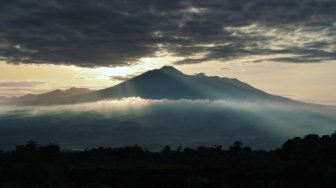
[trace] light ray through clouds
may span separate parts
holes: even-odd
[[[121,100],[109,100],[83,104],[31,107],[20,107],[16,106],[0,108],[0,143],[7,143],[3,147],[12,147],[33,138],[41,142],[51,142],[62,143],[65,148],[71,149],[71,147],[80,148],[103,146],[141,145],[153,149],[160,149],[167,144],[177,147],[178,145],[191,146],[221,144],[228,146],[238,139],[257,148],[273,148],[279,146],[285,139],[295,136],[299,136],[311,133],[322,134],[330,134],[336,130],[336,111],[325,107],[296,106],[273,103],[264,103],[236,102],[221,100],[212,101],[206,100],[152,100],[137,98],[126,98]]]

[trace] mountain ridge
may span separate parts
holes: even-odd
[[[72,93],[68,91],[79,89],[77,88],[73,88],[66,90],[68,92],[64,92],[61,90],[55,90],[47,93],[36,95],[27,95],[15,100],[17,102],[21,102],[39,104],[54,104],[90,102],[102,100],[126,98],[129,97],[138,97],[148,99],[169,99],[173,100],[184,99],[192,99],[190,100],[200,99],[219,100],[219,99],[243,101],[267,101],[291,103],[296,101],[283,97],[269,94],[237,79],[214,76],[207,76],[203,74],[189,75],[183,73],[172,66],[164,66],[159,69],[150,70],[116,85],[111,87],[95,91],[81,88],[84,91],[70,95],[65,93]]]
[[[83,94],[88,93],[94,91],[86,88],[79,88],[74,87],[67,89],[63,90],[59,89],[53,90],[49,92],[38,94],[30,94],[24,95],[19,97],[11,98],[12,101],[19,102],[39,102],[48,102],[48,100],[56,99],[60,99],[68,97],[72,97]]]

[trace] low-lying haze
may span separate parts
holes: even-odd
[[[255,148],[272,149],[280,145],[287,138],[304,135],[311,133],[322,134],[330,134],[336,130],[336,110],[331,108],[306,105],[299,106],[271,103],[236,102],[221,100],[149,100],[138,98],[127,98],[120,100],[112,100],[81,104],[71,105],[39,106],[40,107],[28,106],[23,107],[17,106],[0,106],[0,149],[12,149],[15,145],[24,143],[31,139],[44,143],[56,143],[61,145],[63,149],[81,149],[100,146],[110,146],[139,145],[155,150],[160,149],[165,145],[170,145],[174,147],[182,146],[217,145],[221,144],[227,147],[237,140]]]

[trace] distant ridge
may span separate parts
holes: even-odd
[[[64,90],[62,90],[58,89],[50,92],[39,94],[29,94],[19,97],[12,98],[12,101],[23,103],[57,103],[62,101],[70,97],[74,97],[80,95],[86,94],[90,92],[92,92],[94,91],[86,88],[79,88],[74,87]]]
[[[0,96],[0,102],[4,101],[8,101],[10,99],[8,97]]]

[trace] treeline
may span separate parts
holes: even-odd
[[[321,136],[311,134],[302,138],[296,137],[285,142],[282,147],[271,151],[254,150],[238,141],[229,148],[225,149],[220,145],[211,147],[202,146],[195,148],[180,148],[172,149],[168,146],[157,152],[150,151],[138,146],[130,146],[119,148],[96,148],[83,151],[62,151],[58,145],[52,144],[40,147],[36,141],[30,141],[24,145],[18,145],[14,151],[0,152],[0,187],[250,187],[334,187],[336,180],[336,134]]]

